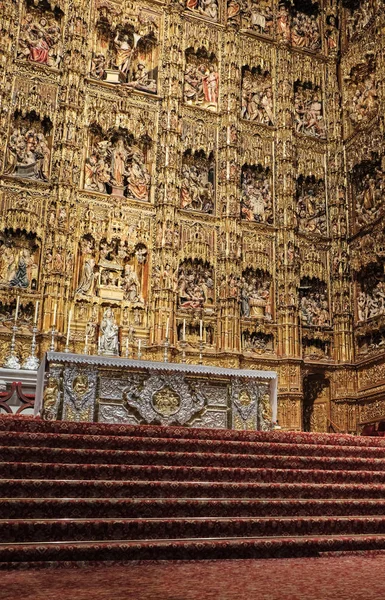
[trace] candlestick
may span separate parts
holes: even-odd
[[[16,302],[15,319],[14,317],[15,324],[17,321],[19,308],[20,302],[20,297],[18,294]]]
[[[200,338],[201,342],[203,338],[203,322],[204,321],[200,320]]]
[[[186,363],[186,352],[187,342],[184,340],[180,342],[180,345],[182,349],[182,358],[181,362],[184,363]]]
[[[164,362],[168,362],[168,354],[169,342],[167,337],[164,343],[164,355],[163,360]]]
[[[39,301],[38,299],[35,306],[35,307],[34,324],[33,322],[34,326],[36,326],[38,317]]]
[[[50,351],[53,352],[55,351],[55,334],[56,332],[55,327],[53,324],[51,331],[51,338]]]
[[[66,341],[66,345],[64,351],[68,353],[70,351],[69,347],[70,331],[72,315],[72,309],[69,310],[68,319],[67,332]]]
[[[35,356],[36,348],[36,336],[37,328],[35,325],[32,330],[33,332],[31,347],[31,354],[25,360],[23,364],[23,369],[30,370],[37,370],[39,366],[40,362],[38,358],[38,357]]]
[[[83,353],[87,355],[88,353],[88,335],[86,332],[85,337],[85,342],[84,349]]]
[[[166,338],[168,341],[169,335],[169,317],[167,318],[166,329]]]
[[[20,369],[20,362],[16,354],[15,349],[15,345],[16,333],[18,329],[15,323],[12,328],[13,332],[11,340],[10,351],[10,352],[3,365],[5,368],[14,369]]]
[[[184,343],[186,340],[186,319],[184,319],[183,322],[183,335],[182,337]]]
[[[56,323],[57,309],[57,302],[55,302],[53,315],[52,328],[55,328]]]
[[[141,344],[142,340],[140,339],[138,339],[138,351],[137,356],[138,360],[140,360],[142,355],[141,352]]]
[[[129,340],[127,336],[126,340],[125,349],[125,357],[128,358],[129,358],[130,353],[129,352]]]
[[[203,364],[203,354],[204,344],[203,339],[201,339],[199,345],[199,364]]]

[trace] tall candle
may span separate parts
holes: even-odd
[[[39,300],[37,300],[35,307],[34,324],[35,325],[37,324],[38,314],[39,304]]]
[[[183,341],[185,341],[186,335],[186,321],[184,318],[183,323]]]
[[[129,342],[128,338],[126,338],[126,345],[125,343],[126,350],[128,350],[128,346]]]
[[[169,333],[169,317],[167,318],[166,329],[166,338],[168,341]]]
[[[200,321],[200,338],[201,342],[203,338],[203,323],[201,319]]]
[[[88,335],[86,332],[85,339],[85,346],[89,345],[88,344]]]
[[[56,324],[57,307],[57,301],[54,306],[53,319],[52,326],[53,328]]]
[[[20,296],[17,296],[16,306],[15,315],[15,323],[16,323],[18,316],[20,301]]]
[[[70,335],[70,331],[72,315],[72,309],[70,309],[69,312],[68,317],[67,334],[66,342],[66,346],[68,346],[69,342]]]
[[[138,342],[138,352],[140,352],[141,348],[141,339],[139,339]]]

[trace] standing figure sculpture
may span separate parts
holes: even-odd
[[[113,309],[109,306],[104,312],[102,321],[100,326],[99,349],[99,354],[110,355],[119,355],[119,344],[118,333],[119,329],[116,324]]]

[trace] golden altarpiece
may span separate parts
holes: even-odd
[[[20,302],[16,351],[21,361],[29,354],[36,303],[38,302],[37,340],[40,357],[49,347],[51,326],[55,319],[58,347],[64,349],[68,317],[72,315],[69,345],[71,351],[97,353],[103,319],[112,322],[116,331],[111,353],[133,355],[139,342],[143,358],[161,360],[167,328],[173,362],[180,362],[183,350],[188,363],[197,363],[200,351],[205,365],[279,372],[278,417],[282,428],[355,432],[360,423],[385,415],[385,231],[382,218],[385,181],[384,134],[385,17],[380,0],[338,3],[334,0],[181,0],[2,0],[0,6],[0,358],[3,363],[9,347],[17,298]]]

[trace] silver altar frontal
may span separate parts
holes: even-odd
[[[55,352],[48,352],[41,363],[38,374],[35,407],[35,415],[50,420],[81,421],[136,425],[143,424],[176,425],[210,428],[227,428],[243,430],[269,429],[273,427],[277,416],[277,373],[272,371],[258,371],[176,363],[157,362]]]

